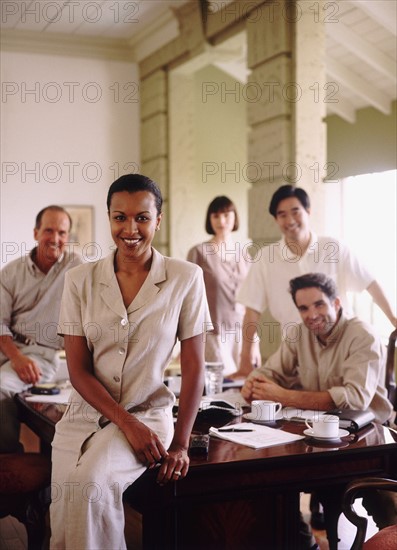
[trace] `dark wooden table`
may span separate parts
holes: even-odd
[[[210,437],[209,454],[205,457],[192,457],[189,473],[185,479],[160,487],[155,482],[156,471],[148,471],[127,492],[127,498],[133,507],[142,514],[143,528],[144,549],[207,550],[298,549],[299,511],[299,492],[322,491],[329,487],[331,497],[326,504],[328,512],[330,547],[336,548],[336,526],[340,511],[340,496],[346,484],[354,479],[368,476],[397,478],[397,436],[385,426],[371,424],[354,435],[349,436],[336,443],[322,443],[307,438],[291,443],[256,450]],[[52,405],[26,402],[22,395],[17,397],[21,419],[41,438],[44,450],[49,448],[53,436],[55,423],[62,416],[63,407]],[[277,427],[293,433],[303,433],[304,425],[279,420]],[[195,426],[202,430],[204,426]]]

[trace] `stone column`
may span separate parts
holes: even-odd
[[[170,230],[170,255],[185,259],[187,253],[186,242],[180,236],[186,234],[191,226],[191,219],[192,211],[187,205],[197,204],[196,199],[197,188],[195,184],[196,149],[195,136],[195,115],[194,111],[195,101],[194,75],[174,71],[169,74],[170,90],[170,96],[169,107],[170,111],[169,124],[169,139],[170,161],[169,167],[170,179],[170,212],[173,218]]]
[[[325,29],[321,18],[322,2],[290,1],[284,0],[264,4],[247,19],[248,65],[251,71],[246,91],[249,130],[248,141],[248,174],[253,185],[249,195],[249,234],[257,243],[264,244],[279,239],[278,228],[267,211],[271,196],[280,185],[287,183],[303,187],[311,196],[313,204],[313,225],[318,233],[322,233],[323,219],[321,208],[325,208],[319,196],[323,194],[323,182],[326,148],[324,116],[326,107],[323,98],[325,87]]]
[[[326,14],[324,0],[320,0],[313,3],[303,0],[296,3],[296,23],[294,23],[295,35],[292,60],[295,80],[297,86],[298,100],[294,102],[292,115],[294,142],[294,159],[300,170],[297,185],[306,189],[312,201],[311,218],[312,226],[318,234],[324,234],[327,205],[326,194],[328,184],[323,182],[326,175],[326,124],[324,120],[326,116],[326,103],[329,92],[333,91],[335,84],[326,82],[326,57],[325,48],[326,34],[324,21]]]
[[[164,201],[163,207],[164,217],[160,232],[155,235],[154,246],[161,252],[168,255],[169,247],[169,175],[168,164],[169,160],[168,133],[168,106],[167,101],[168,75],[166,70],[160,69],[141,80],[140,98],[141,104],[141,173],[151,178],[160,185]]]
[[[164,219],[161,225],[161,230],[155,237],[154,244],[159,251],[167,255],[171,253],[170,234],[170,174],[171,170],[170,161],[170,143],[169,108],[170,70],[187,62],[204,52],[206,48],[206,42],[203,32],[201,3],[196,1],[172,9],[178,21],[180,35],[140,62],[141,87],[140,91],[141,109],[141,150],[142,172],[152,178],[160,184],[164,199]],[[182,77],[181,84],[184,89],[185,83]]]
[[[323,95],[325,88],[325,28],[321,20],[322,2],[291,1],[283,0],[264,4],[249,16],[246,20],[248,52],[248,63],[251,73],[246,90],[249,131],[248,138],[248,174],[252,184],[249,194],[249,235],[258,245],[265,245],[280,239],[280,234],[272,216],[268,212],[268,206],[272,195],[279,186],[288,183],[305,188],[312,200],[312,223],[317,233],[322,233],[324,224],[326,203],[321,199],[325,194],[323,179],[326,153],[325,110]],[[263,328],[261,342],[262,355],[266,358],[277,349],[280,341],[280,332],[270,315],[266,313],[261,320]]]

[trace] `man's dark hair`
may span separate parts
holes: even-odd
[[[298,199],[307,212],[310,208],[310,199],[308,195],[304,189],[290,185],[282,185],[273,195],[269,207],[269,211],[272,216],[276,218],[278,206],[281,201],[288,198],[294,197]]]
[[[120,177],[112,183],[108,191],[107,200],[107,207],[109,212],[113,193],[126,191],[130,193],[141,191],[146,191],[152,193],[155,199],[157,214],[160,215],[162,211],[162,205],[163,201],[160,189],[156,183],[148,177],[140,174],[127,174]]]
[[[72,220],[70,215],[64,208],[57,205],[51,205],[44,208],[37,214],[35,222],[35,228],[36,230],[40,229],[41,224],[43,216],[46,211],[51,211],[60,212],[66,214],[69,220],[70,225],[69,227],[69,231],[71,230],[72,226]]]
[[[235,214],[235,221],[234,226],[232,231],[238,230],[239,226],[239,219],[237,211],[235,205],[232,200],[225,196],[219,196],[214,198],[208,207],[206,216],[205,225],[206,232],[213,235],[214,231],[211,224],[210,218],[211,214],[221,212],[226,212],[233,211]]]
[[[310,288],[319,288],[332,302],[337,296],[337,289],[334,280],[322,273],[307,273],[307,274],[300,276],[290,280],[289,286],[289,290],[296,306],[296,292],[301,289]]]

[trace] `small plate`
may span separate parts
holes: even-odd
[[[243,414],[243,418],[257,424],[267,425],[271,424],[275,424],[276,422],[279,418],[277,416],[277,412],[274,420],[272,420],[266,421],[258,419],[251,413],[247,412],[248,413]]]
[[[325,441],[335,441],[350,434],[351,433],[346,430],[342,429],[340,429],[337,437],[325,437],[315,436],[312,429],[305,429],[303,433],[307,436],[318,440]]]

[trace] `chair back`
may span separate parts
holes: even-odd
[[[367,489],[378,490],[397,491],[397,481],[395,480],[383,478],[364,478],[350,482],[348,485],[343,496],[342,504],[343,512],[349,521],[357,527],[357,532],[350,550],[362,550],[365,539],[367,526],[367,518],[358,515],[355,511],[353,506],[355,500],[363,490],[369,490]]]
[[[386,371],[386,378],[385,383],[388,395],[388,398],[392,404],[395,411],[397,411],[397,391],[396,386],[395,363],[396,349],[397,329],[395,329],[390,335],[387,348]]]

